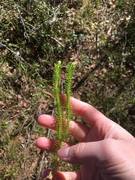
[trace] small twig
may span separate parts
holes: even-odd
[[[42,178],[44,169],[48,169],[50,166],[51,165],[47,163],[49,163],[47,159],[47,152],[45,151],[43,152],[42,153],[40,157],[38,162],[38,166],[36,166],[40,168],[39,169],[36,179],[37,180],[41,180],[43,177]],[[50,138],[51,134],[51,130],[49,129],[48,128],[47,137],[48,138]],[[46,161],[46,165],[45,163]]]
[[[0,46],[3,46],[4,47],[15,56],[16,59],[18,59],[18,58],[22,61],[24,62],[25,60],[24,61],[23,56],[22,58],[19,51],[16,52],[11,49],[5,44],[4,45],[1,41],[0,43]]]
[[[59,14],[60,6],[58,6],[57,9],[53,10],[52,8],[51,11],[52,13],[53,11],[53,16],[49,17],[48,19],[44,21],[44,24],[48,25],[52,25],[55,21],[56,22],[58,14]],[[39,30],[43,25],[43,23],[38,25],[37,27],[36,25],[36,27],[32,25],[27,22],[24,23],[28,25],[31,27],[32,27],[31,32],[33,32],[34,30],[34,32]]]
[[[23,17],[22,18],[21,13],[19,7],[17,5],[17,10],[19,14],[20,21],[23,27],[24,33],[24,37],[27,39],[29,39],[28,32],[27,34],[25,23]]]
[[[1,42],[0,43],[0,47],[6,48],[6,49],[16,56],[20,56],[18,54],[18,52],[16,52],[11,49],[6,45]]]
[[[63,44],[57,39],[56,38],[49,35],[46,36],[49,37],[55,41],[61,46],[64,47],[64,44]]]
[[[41,156],[41,158],[39,158],[40,164],[40,166],[38,162],[39,170],[38,174],[36,178],[37,180],[41,180],[42,172],[45,159],[46,153],[47,152],[43,152]]]
[[[5,44],[4,45],[1,41],[0,43],[0,47],[4,47],[6,49],[14,55],[16,60],[17,60],[19,64],[21,62],[18,60],[22,60],[21,61],[26,63],[26,62],[22,56],[21,56],[19,51],[15,52],[17,51],[14,51]],[[32,65],[27,63],[31,68],[32,66]]]

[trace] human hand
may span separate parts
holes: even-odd
[[[64,160],[71,163],[80,163],[80,170],[77,172],[60,172],[58,177],[55,179],[72,180],[135,180],[135,167],[134,169],[135,161],[135,139],[133,136],[120,126],[106,117],[92,106],[86,103],[80,101],[74,98],[71,98],[71,106],[73,111],[75,115],[80,116],[84,119],[88,126],[72,121],[70,122],[70,126],[69,131],[79,142],[78,144],[65,148],[61,148],[58,152],[59,157]],[[43,126],[48,128],[55,129],[55,118],[51,116],[47,115],[40,115],[38,119],[38,123]],[[52,148],[54,142],[44,137],[37,138],[36,145],[43,150],[48,150]],[[63,97],[63,102],[65,102],[67,98]]]

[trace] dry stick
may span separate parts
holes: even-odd
[[[36,178],[36,180],[41,180],[43,177],[43,171],[47,169],[48,168],[48,164],[47,163],[49,162],[47,158],[48,153],[46,151],[42,152],[41,150],[40,155],[40,156],[38,160],[36,170],[34,174],[34,175]],[[48,129],[47,136],[48,139],[50,139],[51,131],[52,130]],[[46,161],[45,168],[44,166],[44,162]]]
[[[16,4],[17,8],[17,10],[19,14],[20,22],[23,28],[24,33],[23,33],[25,38],[28,39],[29,39],[29,38],[26,28],[24,20],[22,16],[21,17],[21,13],[19,8]]]

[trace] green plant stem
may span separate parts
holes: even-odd
[[[66,126],[66,130],[65,135],[68,136],[69,123],[72,118],[71,108],[70,99],[70,98],[72,94],[72,82],[73,74],[75,66],[73,63],[69,63],[67,67],[66,78],[66,94],[67,98],[66,107],[66,123],[67,121]]]
[[[62,65],[60,61],[56,64],[55,63],[54,72],[54,101],[55,105],[56,123],[56,139],[59,143],[60,146],[61,142],[67,140],[68,136],[69,123],[72,117],[70,101],[70,98],[72,94],[72,79],[75,66],[73,63],[69,63],[67,66],[66,73],[66,80],[65,89],[66,97],[67,97],[65,114],[64,114],[60,99],[61,80],[61,73]]]
[[[54,96],[55,110],[57,122],[56,123],[56,137],[57,135],[56,139],[61,141],[62,139],[62,130],[63,124],[62,126],[63,122],[63,112],[60,100],[60,93],[61,77],[61,62],[59,61],[56,65],[55,63],[54,72]]]

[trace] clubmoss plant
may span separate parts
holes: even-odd
[[[66,85],[65,87],[67,100],[66,103],[66,125],[65,138],[69,137],[68,136],[69,123],[72,118],[72,113],[71,109],[70,98],[72,94],[72,83],[73,75],[75,67],[76,66],[72,63],[69,63],[67,67],[66,78]]]
[[[73,74],[75,66],[73,63],[69,63],[67,66],[66,72],[65,89],[66,98],[67,98],[65,109],[63,108],[60,100],[61,86],[61,73],[62,65],[60,61],[59,62],[55,64],[54,69],[53,85],[54,99],[55,110],[56,122],[56,140],[59,145],[61,145],[61,142],[66,141],[67,141],[68,135],[68,133],[69,123],[72,117],[70,101],[70,97],[72,93],[72,82]]]
[[[60,161],[58,157],[57,156],[56,152],[61,146],[62,142],[67,142],[69,139],[68,128],[69,130],[69,123],[72,118],[71,108],[70,101],[70,97],[72,94],[72,82],[73,74],[75,66],[73,63],[69,63],[67,66],[66,72],[65,87],[65,92],[67,100],[66,103],[65,108],[62,106],[60,98],[61,90],[61,79],[62,65],[61,61],[57,61],[59,62],[54,65],[53,85],[54,104],[55,108],[56,126],[56,136],[55,143],[56,141],[55,151],[52,159],[53,159],[52,163],[51,164],[52,172],[54,175],[59,166]]]
[[[60,61],[56,64],[55,63],[54,72],[54,78],[53,76],[54,82],[53,86],[54,90],[53,88],[54,92],[54,101],[55,111],[55,115],[57,120],[56,125],[56,138],[58,141],[62,141],[62,136],[63,136],[62,132],[63,124],[63,112],[60,100],[60,96],[61,82],[61,71],[62,65]]]

